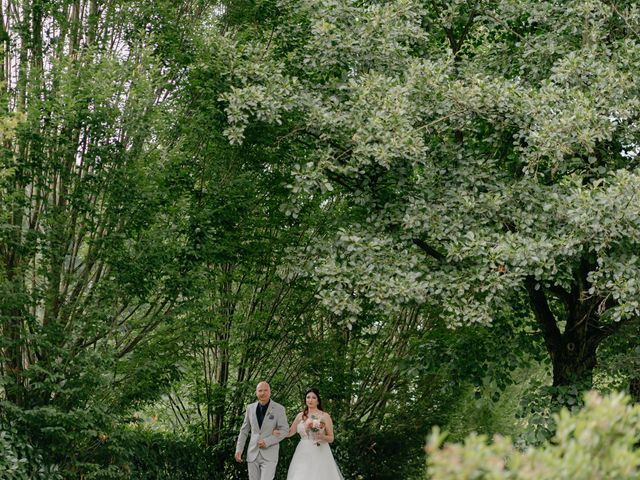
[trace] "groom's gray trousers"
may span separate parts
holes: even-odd
[[[260,452],[257,457],[254,461],[247,462],[249,476],[249,480],[274,480],[277,465],[278,461],[270,461],[263,458]]]

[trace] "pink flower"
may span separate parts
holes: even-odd
[[[319,432],[325,428],[325,423],[313,416],[305,421],[305,426],[306,430],[315,433]],[[320,446],[320,442],[316,442],[316,446]],[[315,438],[315,435],[312,436]]]
[[[323,426],[322,422],[321,422],[317,419],[313,418],[309,418],[306,422],[306,426],[308,430],[310,430],[314,432],[316,432],[320,431]]]

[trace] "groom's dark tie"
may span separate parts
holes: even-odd
[[[270,402],[263,406],[258,402],[256,411],[259,428],[261,428],[268,406]]]

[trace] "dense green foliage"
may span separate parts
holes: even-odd
[[[3,0],[0,4],[0,436],[1,478],[154,479],[246,479],[246,467],[233,461],[236,433],[258,381],[266,379],[291,418],[303,407],[301,397],[308,386],[317,386],[336,425],[335,455],[346,479],[423,478],[425,434],[439,424],[458,441],[470,432],[512,434],[518,447],[543,443],[556,429],[552,415],[562,403],[578,410],[584,388],[640,390],[637,332],[640,276],[636,254],[640,230],[638,152],[640,13],[633,2],[498,0],[352,2],[348,0],[175,1],[97,0]],[[296,441],[284,441],[278,475],[284,477]]]

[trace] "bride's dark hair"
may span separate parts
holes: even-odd
[[[303,415],[302,419],[307,419],[308,417],[308,406],[306,403],[306,398],[309,393],[314,393],[316,396],[318,401],[318,405],[317,406],[318,410],[323,411],[322,406],[321,398],[318,389],[314,388],[309,388],[305,393],[303,399],[305,407],[304,406]]]

